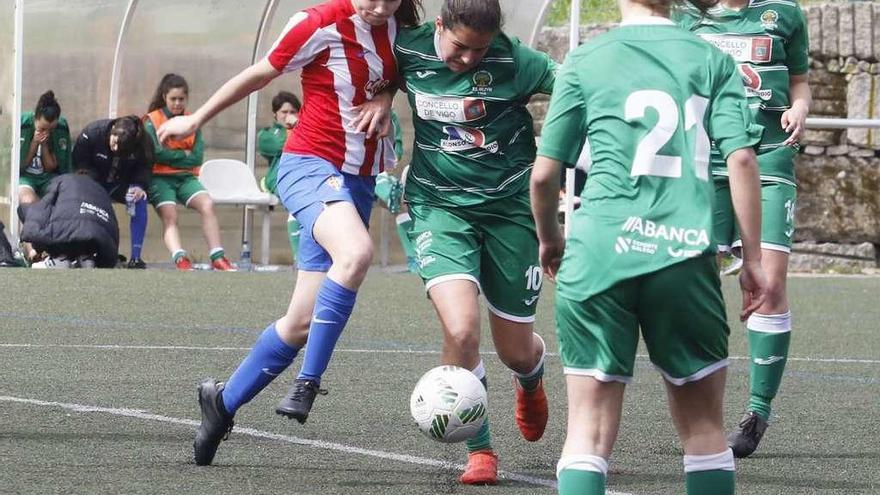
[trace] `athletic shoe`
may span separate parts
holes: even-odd
[[[211,264],[212,268],[216,271],[237,271],[236,267],[224,256],[212,261]]]
[[[67,269],[71,267],[71,262],[67,257],[62,255],[58,257],[48,257],[41,261],[32,264],[30,268],[39,269]]]
[[[87,269],[92,269],[96,268],[96,261],[94,256],[88,255],[78,256],[74,264],[76,268]]]
[[[140,258],[133,258],[128,261],[127,266],[128,269],[146,269],[147,267],[146,263]]]
[[[496,454],[492,450],[488,449],[469,453],[466,469],[459,479],[462,484],[473,485],[493,485],[497,484],[498,459]]]
[[[516,423],[524,439],[530,442],[535,442],[541,438],[545,430],[548,419],[548,401],[543,386],[543,380],[539,380],[537,386],[534,390],[528,391],[523,388],[516,377],[514,377],[516,396],[515,417]]]
[[[191,261],[187,256],[182,256],[176,260],[175,263],[177,270],[184,271],[191,271],[194,269]]]
[[[753,411],[747,411],[740,421],[737,427],[727,438],[728,444],[736,458],[744,458],[750,456],[757,448],[768,426],[768,422]]]
[[[276,413],[296,420],[301,424],[305,423],[308,417],[316,395],[326,395],[327,391],[320,388],[318,382],[313,380],[297,378],[286,396],[281,400],[276,408]]]
[[[731,276],[738,275],[742,268],[743,264],[743,259],[730,254],[722,263],[721,274],[723,276]]]
[[[228,439],[234,425],[233,417],[227,413],[223,404],[221,392],[224,388],[224,383],[208,379],[200,384],[198,388],[198,398],[201,411],[201,421],[193,445],[195,463],[200,466],[210,465],[212,462],[221,441]]]

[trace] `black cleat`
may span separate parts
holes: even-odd
[[[319,384],[313,380],[297,378],[286,396],[281,400],[276,408],[276,413],[297,420],[300,424],[304,424],[307,419],[315,398],[317,394],[326,395],[327,391],[319,388]]]
[[[133,258],[128,261],[127,266],[128,269],[146,269],[147,267],[146,263],[140,258]]]
[[[224,387],[224,383],[209,379],[200,384],[198,388],[198,396],[201,413],[201,423],[197,431],[193,445],[195,462],[199,467],[211,464],[221,441],[228,439],[234,425],[233,417],[227,413],[223,404],[221,393]]]
[[[757,448],[768,426],[768,422],[752,411],[747,411],[740,421],[736,429],[728,435],[727,440],[729,446],[732,450],[735,458],[744,458],[750,456]]]

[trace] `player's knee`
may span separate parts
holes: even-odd
[[[337,266],[345,272],[354,275],[364,275],[372,262],[373,254],[373,248],[372,243],[368,236],[366,241],[361,240],[352,242],[343,254],[338,259],[334,259],[334,266]]]
[[[447,345],[455,349],[464,351],[471,350],[477,352],[479,345],[479,336],[477,332],[471,331],[465,322],[454,323],[448,324],[447,334],[445,338]]]

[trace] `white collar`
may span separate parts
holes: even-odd
[[[666,17],[652,16],[634,16],[620,22],[620,26],[637,25],[675,25],[675,23]]]

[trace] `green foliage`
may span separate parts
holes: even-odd
[[[620,18],[616,0],[581,0],[581,24],[597,23],[604,22],[618,22]],[[571,4],[571,0],[556,0],[551,4],[547,14],[546,25],[555,27],[567,25],[569,23]]]

